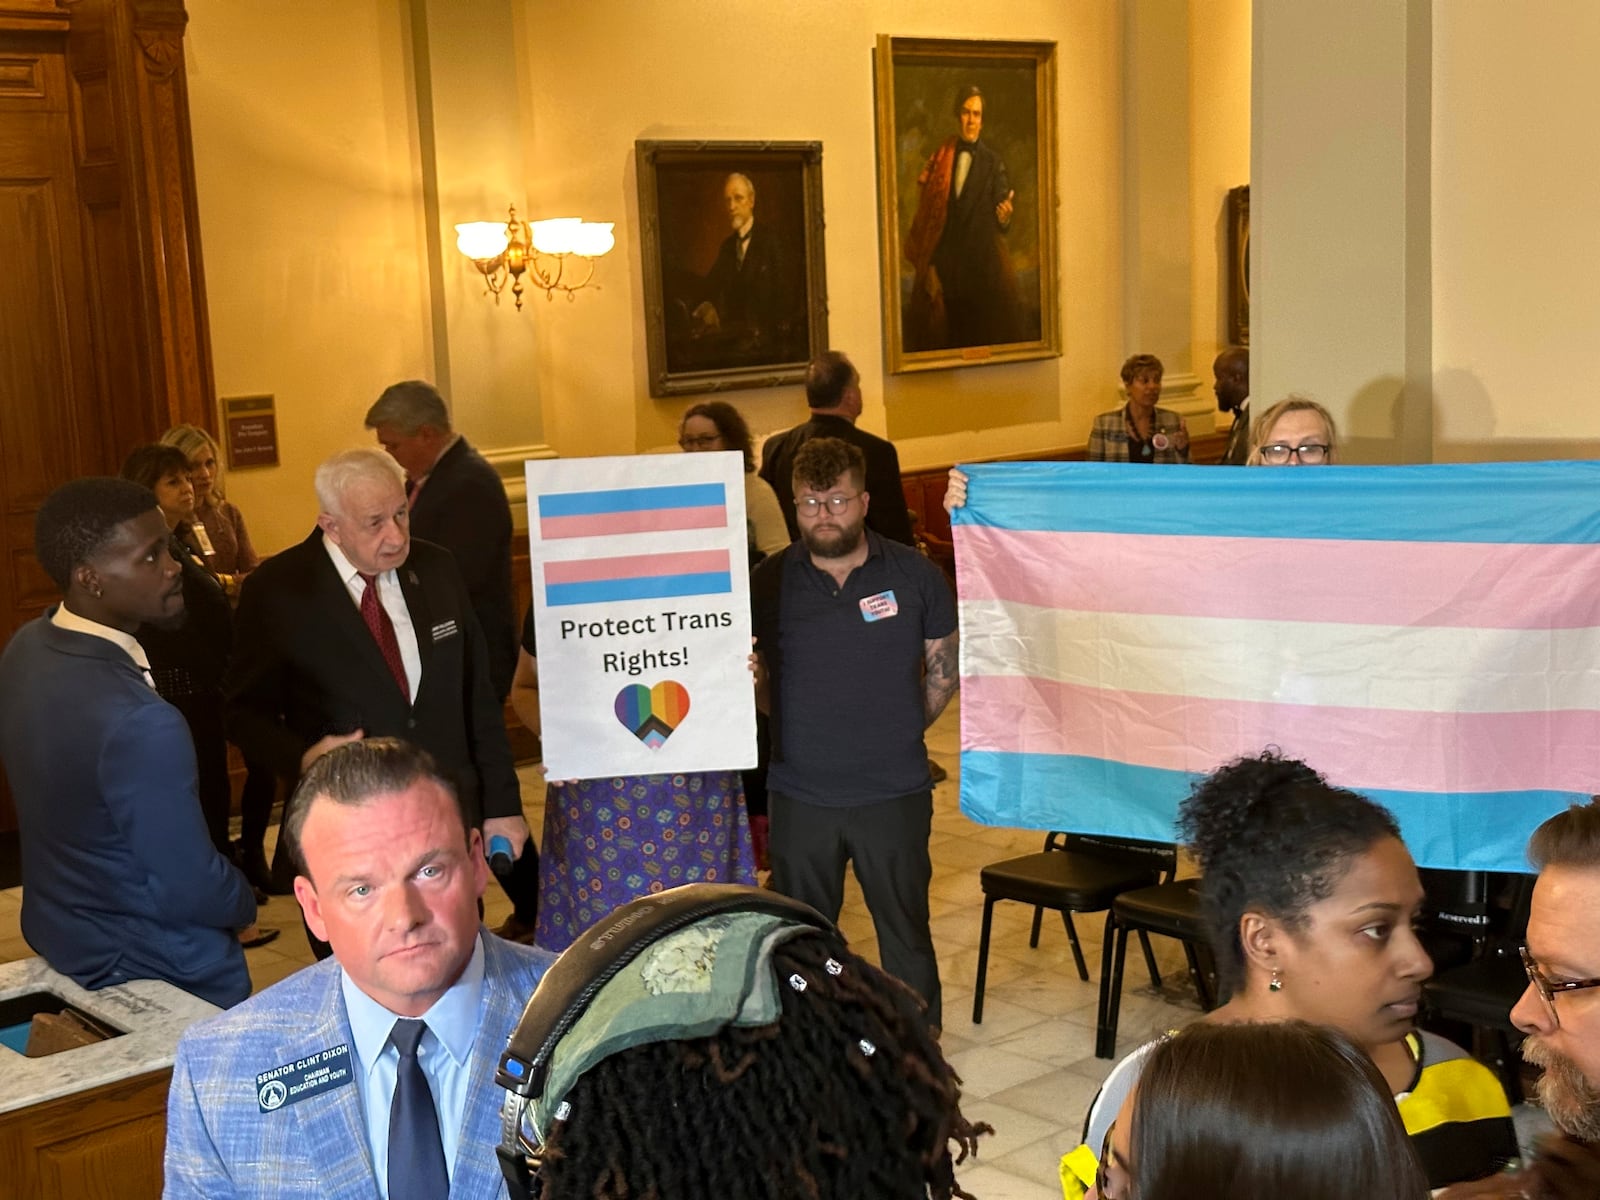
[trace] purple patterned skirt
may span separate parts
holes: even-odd
[[[555,953],[565,949],[585,930],[619,906],[642,895],[693,882],[752,884],[757,883],[750,830],[739,772],[710,773],[595,779],[548,785],[540,853],[541,882],[536,944]]]

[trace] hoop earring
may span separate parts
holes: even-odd
[[[1283,986],[1281,980],[1279,971],[1274,969],[1268,985],[1269,991],[1274,993],[1281,992]]]

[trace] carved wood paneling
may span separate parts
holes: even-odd
[[[182,38],[188,18],[181,0],[0,0],[0,319],[5,350],[0,355],[0,642],[51,599],[50,586],[31,557],[33,512],[50,489],[76,476],[115,472],[126,452],[178,421],[215,425],[215,406],[202,274]],[[0,832],[16,827],[8,801],[0,787]]]

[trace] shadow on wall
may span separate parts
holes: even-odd
[[[1454,368],[1436,372],[1434,386],[1438,412],[1434,448],[1434,461],[1441,462],[1572,460],[1600,458],[1600,439],[1523,439],[1496,437],[1496,419],[1489,393],[1476,375],[1464,369]]]
[[[1346,417],[1348,428],[1341,430],[1341,457],[1344,462],[1360,464],[1447,463],[1600,459],[1600,439],[1522,439],[1497,437],[1494,407],[1482,381],[1471,371],[1455,367],[1435,373],[1428,395],[1408,395],[1401,379],[1383,376],[1363,388],[1353,399]]]
[[[1403,378],[1383,375],[1363,386],[1353,397],[1343,416],[1339,436],[1339,461],[1348,464],[1397,464],[1428,461],[1427,454],[1408,453],[1408,443],[1405,433],[1415,417],[1417,399],[1407,396]],[[1431,397],[1420,397],[1423,405],[1431,405]]]

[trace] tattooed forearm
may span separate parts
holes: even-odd
[[[925,706],[925,723],[930,726],[941,714],[956,691],[959,683],[958,668],[958,633],[954,632],[944,638],[925,642],[925,673],[924,684]]]

